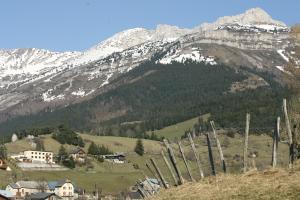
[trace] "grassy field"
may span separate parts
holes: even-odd
[[[115,152],[126,152],[127,163],[123,165],[117,164],[112,164],[107,162],[101,163],[96,161],[92,161],[94,168],[88,171],[86,167],[76,167],[75,169],[62,172],[50,171],[42,171],[22,172],[18,170],[12,173],[17,175],[17,179],[39,180],[40,179],[53,180],[64,179],[68,178],[72,180],[79,186],[84,188],[88,191],[92,191],[96,184],[105,194],[110,193],[116,193],[128,189],[129,186],[134,185],[137,180],[144,178],[144,175],[153,177],[144,164],[149,161],[150,157],[155,159],[168,182],[173,183],[172,179],[159,153],[163,148],[161,142],[156,141],[144,140],[145,150],[146,152],[144,156],[139,156],[133,152],[133,150],[137,139],[119,137],[93,136],[85,134],[81,134],[86,143],[86,150],[92,140],[97,144],[102,144],[108,147]],[[234,138],[223,135],[219,133],[219,137],[224,153],[227,165],[228,172],[237,174],[241,170],[242,166],[243,144],[243,137],[236,134]],[[266,135],[250,135],[249,140],[249,152],[258,151],[258,156],[255,160],[255,167],[261,170],[266,169],[271,164],[272,138]],[[209,175],[211,170],[208,159],[206,140],[203,135],[195,139],[195,144],[201,160],[205,175]],[[188,141],[183,139],[182,144],[195,180],[200,178],[193,154]],[[278,159],[278,165],[283,167],[288,165],[288,147],[284,144],[279,144]],[[30,148],[30,143],[22,140],[12,144],[7,144],[8,152],[17,152]],[[47,135],[43,137],[46,149],[56,152],[61,145]],[[188,175],[181,157],[179,153],[177,144],[172,143],[177,160],[184,178],[188,180]],[[0,172],[0,188],[13,181],[11,172]],[[217,172],[221,173],[220,161],[217,149],[213,141],[213,153],[216,166]],[[249,166],[252,167],[253,163],[249,158]],[[134,168],[133,164],[139,168]],[[70,149],[72,147],[66,146]]]
[[[218,200],[260,200],[264,199],[273,200],[277,200],[300,199],[300,192],[299,188],[300,180],[300,170],[299,165],[293,169],[295,170],[281,169],[270,169],[259,172],[257,171],[250,171],[244,174],[236,175],[226,175],[222,174],[215,177],[209,177],[200,182],[194,183],[188,183],[176,188],[174,187],[168,190],[166,190],[151,199],[155,200],[183,200],[187,199],[192,200],[205,200],[209,199]]]

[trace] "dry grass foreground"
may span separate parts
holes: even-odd
[[[199,200],[203,199],[208,200],[223,200],[246,199],[257,200],[255,199],[272,200],[276,199],[285,200],[300,199],[300,165],[298,164],[293,170],[277,169],[271,169],[259,172],[257,171],[250,171],[244,174],[236,175],[229,174],[227,175],[219,175],[216,177],[209,177],[200,182],[194,183],[188,183],[178,187],[174,187],[166,191],[162,191],[159,195],[154,197],[153,200],[182,200]]]

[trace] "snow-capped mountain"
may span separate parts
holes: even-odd
[[[256,8],[239,15],[219,18],[215,23],[206,23],[192,29],[182,29],[175,26],[165,25],[158,25],[156,29],[150,30],[143,28],[137,28],[126,30],[116,34],[83,52],[65,52],[61,53],[38,49],[26,49],[0,50],[0,122],[17,115],[24,115],[37,112],[44,109],[53,109],[60,106],[66,106],[72,103],[85,100],[108,90],[112,87],[109,83],[120,75],[128,72],[147,60],[156,59],[155,63],[168,64],[175,62],[185,62],[189,60],[206,63],[213,66],[220,63],[236,66],[245,66],[285,73],[284,66],[288,59],[294,59],[293,48],[294,44],[289,35],[289,28],[282,22],[274,20],[262,9]]]

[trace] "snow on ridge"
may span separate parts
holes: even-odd
[[[204,56],[197,50],[193,50],[193,51],[185,53],[181,52],[170,53],[170,52],[167,54],[161,59],[158,62],[162,64],[170,64],[173,62],[177,62],[184,63],[189,60],[197,62],[203,62],[207,64],[214,65],[216,65],[217,64],[214,57],[210,56]]]

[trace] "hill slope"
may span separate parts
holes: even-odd
[[[300,193],[299,187],[300,173],[300,169],[299,166],[293,171],[282,169],[268,170],[260,172],[254,171],[247,172],[246,174],[240,175],[219,175],[216,177],[207,178],[203,181],[196,183],[188,183],[182,186],[173,188],[165,191],[154,197],[153,200],[182,200],[186,199],[193,200],[208,200],[206,199],[215,200],[235,200],[242,199],[246,200],[267,199],[299,199]]]
[[[110,90],[87,101],[56,110],[46,110],[37,114],[16,118],[0,124],[0,133],[10,133],[18,129],[25,129],[30,127],[49,126],[56,126],[60,124],[65,124],[72,128],[77,130],[92,131],[98,134],[108,135],[136,136],[148,130],[154,130],[204,114],[211,113],[211,117],[222,127],[242,127],[244,122],[239,119],[244,118],[244,114],[249,111],[253,114],[252,127],[263,127],[267,125],[272,126],[274,117],[279,113],[282,97],[287,95],[287,91],[281,85],[274,81],[270,75],[245,68],[234,68],[224,65],[208,65],[204,63],[189,62],[185,63],[176,63],[165,65],[148,62],[113,81],[110,86]],[[138,122],[130,126],[119,125],[125,122]]]

